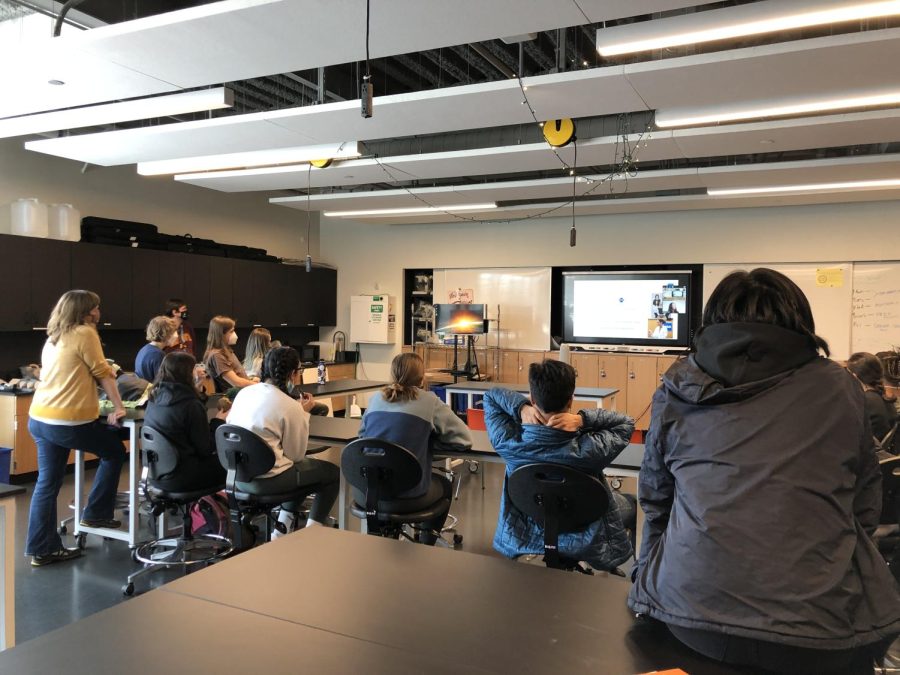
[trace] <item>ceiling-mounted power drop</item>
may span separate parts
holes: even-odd
[[[565,117],[564,119],[550,120],[543,123],[542,128],[544,137],[547,143],[554,147],[562,147],[567,145],[575,139],[575,135],[576,129],[574,120]]]

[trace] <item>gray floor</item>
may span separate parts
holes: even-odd
[[[33,484],[27,484],[27,493],[17,497],[16,543],[17,547],[16,582],[16,641],[20,643],[127,600],[121,593],[127,574],[140,567],[132,561],[127,543],[89,535],[84,556],[73,561],[36,568],[30,567],[30,559],[23,555],[28,519],[28,507]],[[500,557],[490,548],[497,517],[504,466],[497,464],[484,464],[486,489],[482,492],[480,475],[467,473],[466,467],[460,467],[463,478],[459,500],[454,502],[451,512],[461,518],[457,530],[465,537],[460,550]],[[177,576],[176,572],[152,573],[136,582],[137,592],[143,592]],[[58,498],[59,515],[72,513],[67,507],[74,494],[74,477],[68,476]],[[74,546],[74,539],[69,535],[63,538],[67,546]],[[359,522],[351,518],[357,530]],[[124,481],[120,489],[128,489]]]

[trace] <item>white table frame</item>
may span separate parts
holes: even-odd
[[[467,398],[467,408],[474,408],[474,395],[482,395],[492,388],[502,388],[512,390],[527,396],[530,392],[528,385],[522,385],[513,383],[489,382],[474,381],[476,382],[461,382],[453,384],[444,385],[445,397],[445,402],[452,407],[452,394],[465,394]],[[573,398],[578,401],[595,401],[597,408],[602,409],[616,410],[616,397],[619,390],[614,388],[608,388],[606,393],[600,395],[588,393],[588,390],[597,388],[582,388],[576,387]]]
[[[140,456],[140,430],[143,425],[143,419],[125,418],[120,423],[129,430],[129,510],[126,529],[86,527],[80,524],[81,515],[86,504],[84,455],[85,451],[76,449],[75,470],[75,481],[74,526],[73,531],[76,536],[83,534],[93,534],[127,542],[132,549],[143,541],[138,539],[140,501],[138,495],[142,468]]]

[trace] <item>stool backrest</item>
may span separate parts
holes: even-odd
[[[549,463],[535,463],[522,466],[512,472],[507,481],[507,492],[514,507],[544,526],[548,510],[555,513],[559,532],[569,532],[581,529],[602,517],[608,509],[608,498],[606,490],[601,481],[594,477],[571,467]]]
[[[242,427],[229,424],[222,424],[215,432],[217,454],[221,464],[228,471],[227,484],[232,488],[235,479],[242,482],[250,482],[256,477],[269,471],[275,465],[275,454],[271,447],[255,433]]]
[[[342,472],[348,483],[365,494],[373,478],[377,484],[380,500],[390,499],[415,487],[422,478],[422,468],[416,457],[412,452],[393,442],[376,438],[360,438],[348,444],[342,452],[341,461]]]
[[[148,469],[148,475],[151,480],[156,480],[174,471],[178,464],[180,455],[178,447],[164,435],[151,427],[144,425],[141,429],[141,454],[143,466]]]
[[[893,426],[885,435],[882,439],[875,439],[875,444],[876,450],[880,450],[894,455],[894,447],[896,443],[899,421],[893,425]]]

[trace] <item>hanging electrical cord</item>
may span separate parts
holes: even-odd
[[[373,111],[373,86],[371,82],[370,57],[369,45],[370,39],[370,0],[366,0],[366,23],[365,44],[366,52],[365,73],[362,79],[360,90],[361,108],[361,114],[363,118],[371,118]]]
[[[311,273],[312,269],[312,262],[310,244],[310,235],[311,229],[310,210],[311,188],[311,171],[313,167],[311,162],[308,167],[307,188],[306,213],[306,220],[307,230],[306,234],[307,252],[305,263],[305,268],[307,273]]]
[[[573,163],[573,167],[571,171],[572,179],[572,222],[570,232],[570,247],[575,247],[576,243],[575,208],[576,197],[577,165],[577,139],[573,139],[574,156]]]

